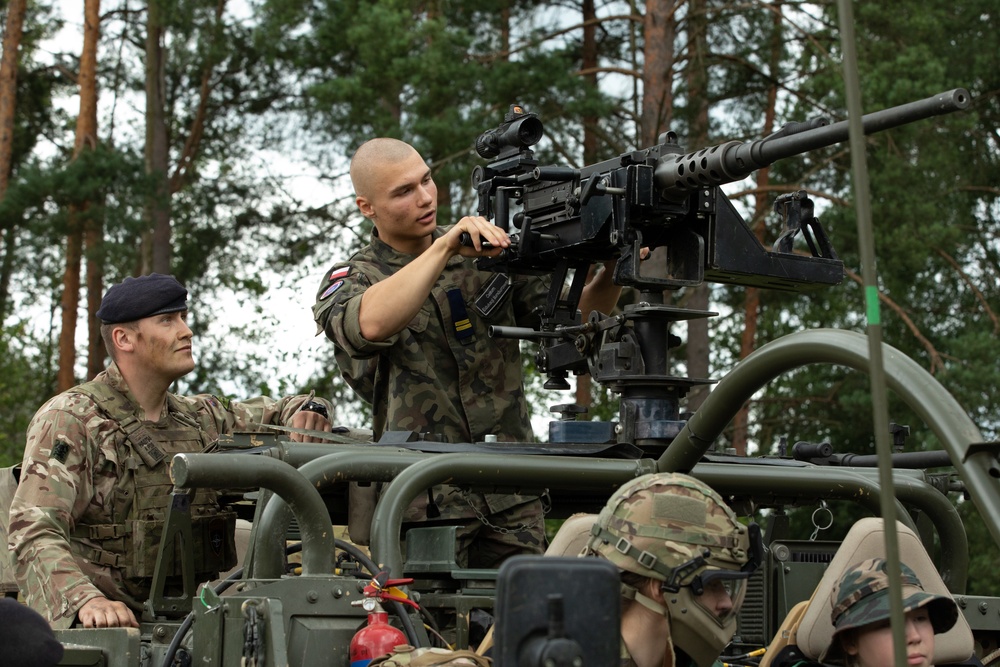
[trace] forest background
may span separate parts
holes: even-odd
[[[0,0],[4,36],[0,99],[0,465],[20,460],[27,421],[44,400],[103,369],[106,359],[94,313],[108,284],[148,271],[175,274],[192,292],[190,323],[195,331],[197,370],[178,382],[178,391],[247,396],[317,389],[336,403],[335,423],[365,425],[369,411],[339,379],[331,347],[322,337],[301,344],[313,326],[309,310],[326,268],[366,243],[369,229],[355,212],[345,166],[354,148],[370,136],[399,136],[429,159],[439,190],[439,221],[454,219],[475,209],[470,177],[477,134],[496,126],[514,101],[541,116],[547,133],[535,152],[542,163],[582,166],[656,143],[661,132],[673,130],[687,149],[767,136],[789,121],[846,117],[835,3],[698,0],[379,0],[89,0],[56,4],[42,0]],[[961,86],[973,92],[972,109],[875,135],[867,143],[885,341],[917,360],[956,397],[989,441],[998,439],[1000,267],[1000,20],[994,0],[901,0],[855,3],[863,103],[869,112]],[[677,292],[673,301],[721,315],[682,327],[674,374],[718,378],[754,349],[787,333],[821,326],[863,331],[865,325],[848,150],[841,145],[777,163],[725,189],[759,236],[770,243],[782,229],[771,208],[778,194],[804,188],[818,202],[824,227],[845,264],[844,285],[805,296],[714,284]],[[830,442],[838,452],[873,452],[868,379],[838,367],[811,367],[781,377],[757,394],[728,428],[719,447],[775,455],[780,440]],[[970,593],[1000,594],[997,553],[972,505],[958,497],[971,545]],[[912,427],[904,450],[940,449],[934,437],[909,409],[892,399],[890,420]],[[603,419],[616,414],[615,398],[581,380],[575,395]],[[534,380],[536,421],[554,401]],[[823,538],[845,533],[853,517],[837,507],[837,520]],[[793,522],[808,535],[810,507]],[[705,397],[696,390],[683,407],[693,411]]]

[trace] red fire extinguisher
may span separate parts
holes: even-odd
[[[412,579],[389,580],[387,572],[380,572],[362,591],[364,598],[351,603],[355,606],[362,606],[368,613],[367,625],[359,630],[351,640],[349,649],[350,667],[366,667],[373,659],[389,653],[397,646],[407,644],[408,640],[403,632],[388,623],[388,615],[380,603],[386,600],[397,601],[418,608],[416,604],[395,586],[411,583]]]

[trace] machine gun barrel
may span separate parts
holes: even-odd
[[[758,169],[768,166],[777,160],[846,141],[849,135],[848,120],[813,128],[805,123],[756,141],[744,143],[733,141],[682,155],[664,155],[659,159],[654,172],[656,182],[668,197],[681,196],[700,187],[723,184],[740,180]],[[870,134],[934,116],[946,114],[967,108],[972,101],[967,89],[958,88],[928,98],[864,115],[862,120],[865,133]]]

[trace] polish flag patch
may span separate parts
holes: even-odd
[[[330,282],[347,277],[350,273],[351,267],[347,266],[334,270],[330,275],[328,279]]]

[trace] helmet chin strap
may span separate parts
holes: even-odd
[[[624,598],[632,600],[656,614],[664,616],[670,623],[670,617],[667,607],[640,592],[635,588],[627,584],[621,583],[621,593]],[[671,633],[668,632],[666,638],[666,645],[661,667],[674,667],[676,661]]]
[[[659,603],[640,592],[635,588],[627,584],[621,583],[621,590],[622,597],[632,600],[653,612],[669,619],[668,610],[666,606]]]

